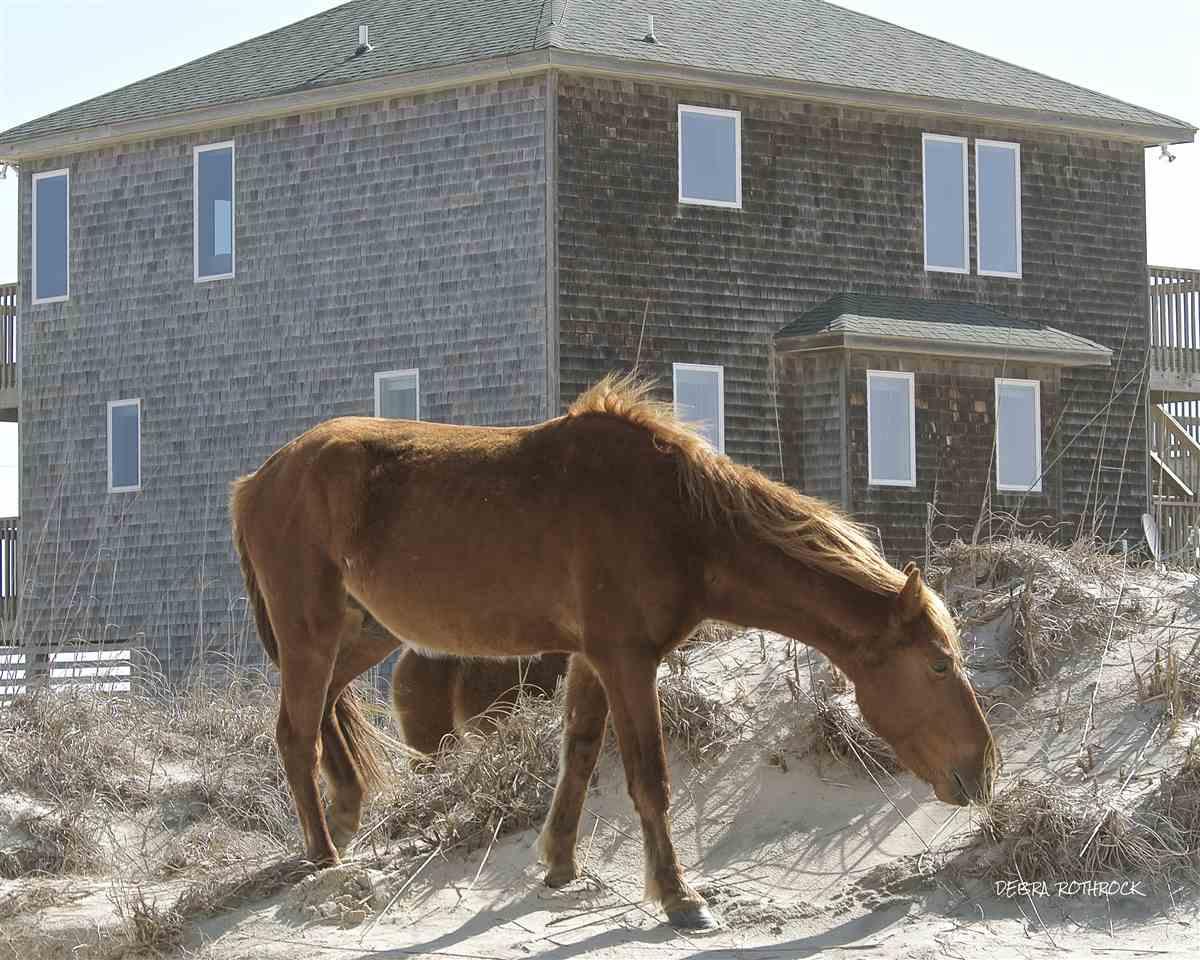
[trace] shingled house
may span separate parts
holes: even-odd
[[[1138,537],[1150,479],[1142,369],[1148,352],[1144,147],[1193,139],[1191,125],[820,1],[359,0],[0,134],[0,161],[19,168],[22,635],[32,642],[91,631],[148,648],[174,664],[241,634],[246,620],[225,517],[227,483],[302,430],[332,415],[371,414],[482,424],[525,423],[554,415],[602,373],[638,365],[730,456],[834,501],[876,528],[895,562],[920,554],[930,522],[942,536],[970,529],[984,504],[1056,525]]]

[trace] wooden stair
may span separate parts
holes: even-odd
[[[1158,531],[1160,559],[1173,565],[1194,566],[1200,565],[1200,496],[1200,442],[1163,405],[1151,406],[1150,432],[1150,458],[1153,466],[1154,512]]]

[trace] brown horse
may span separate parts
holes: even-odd
[[[400,644],[465,656],[519,656],[554,651],[571,653],[563,749],[557,788],[541,841],[547,885],[559,886],[577,877],[576,838],[585,793],[611,712],[631,796],[643,827],[647,893],[679,928],[704,929],[716,924],[705,902],[684,880],[669,830],[669,783],[656,685],[658,663],[706,618],[774,631],[821,649],[854,682],[861,710],[907,766],[948,804],[988,798],[996,766],[993,739],[965,674],[954,621],[912,564],[902,573],[888,564],[858,527],[831,508],[722,456],[629,381],[609,377],[582,395],[564,416],[529,428],[482,428],[346,417],[319,425],[276,452],[256,473],[235,483],[231,501],[235,538],[261,639],[283,675],[277,739],[312,861],[333,865],[359,826],[363,796],[379,770],[370,728],[347,684]],[[318,765],[333,790],[328,817],[320,805]],[[361,630],[364,609],[390,632]]]
[[[551,695],[567,672],[570,655],[553,653],[530,660],[485,660],[427,656],[409,648],[397,660],[392,675],[392,701],[404,741],[408,746],[426,754],[438,753],[445,739],[452,733],[483,729],[496,712],[515,703],[520,688],[535,696]]]

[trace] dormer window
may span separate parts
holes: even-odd
[[[1035,380],[1003,379],[997,378],[995,383],[996,427],[996,477],[998,490],[1026,493],[1042,491],[1040,390],[1040,382]]]
[[[916,487],[915,419],[915,378],[913,372],[867,370],[867,393],[868,481],[871,486]]]

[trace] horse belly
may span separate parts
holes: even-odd
[[[578,649],[579,627],[568,597],[570,592],[563,569],[541,562],[480,562],[480,557],[469,558],[469,549],[423,550],[413,544],[385,564],[376,563],[370,574],[357,580],[348,577],[351,592],[391,632],[422,651],[460,656],[497,657],[528,656],[550,651],[569,652]]]

